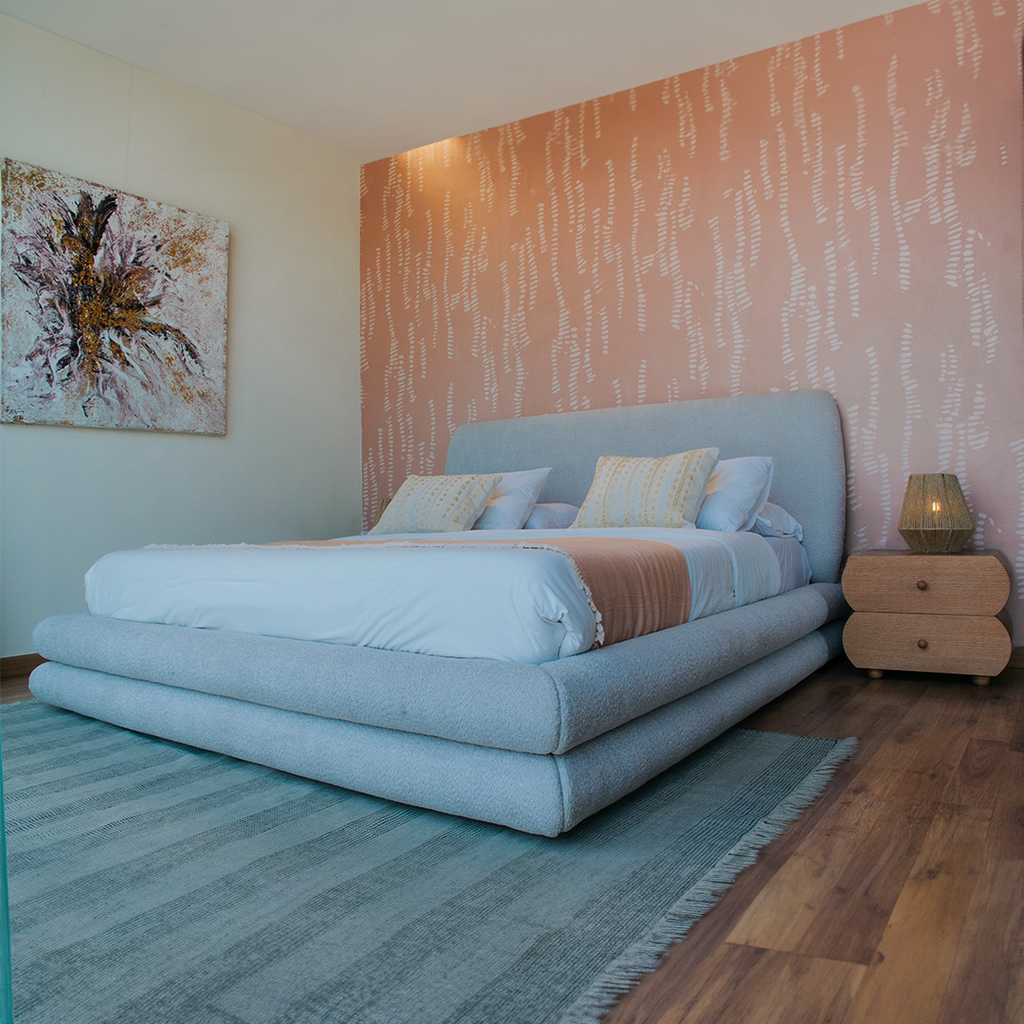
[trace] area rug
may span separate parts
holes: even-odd
[[[715,901],[745,866],[815,798],[856,743],[735,729],[618,803],[554,839],[390,803],[212,753],[133,733],[30,700],[3,707],[2,735],[16,1024],[573,1024],[596,1021]]]

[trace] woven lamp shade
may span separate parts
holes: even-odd
[[[912,551],[919,553],[953,554],[961,551],[974,532],[974,524],[956,474],[911,474],[908,479],[898,530]]]

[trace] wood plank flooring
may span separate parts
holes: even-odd
[[[30,699],[32,695],[28,685],[29,675],[3,677],[0,681],[0,704],[9,703],[20,700]]]
[[[743,723],[747,727],[817,736],[858,736],[859,752],[842,767],[823,796],[743,874],[720,902],[605,1019],[611,1024],[1024,1024],[1024,669],[1009,668],[987,688],[973,686],[967,677],[888,673],[880,680],[870,680],[842,657]]]
[[[605,1018],[610,1024],[1024,1024],[1024,669],[1010,667],[987,687],[974,687],[966,677],[892,673],[873,681],[841,657],[744,722],[746,727],[816,736],[857,736],[860,746],[815,804],[779,839],[769,845],[714,908]],[[2,701],[28,698],[26,676],[2,680]]]

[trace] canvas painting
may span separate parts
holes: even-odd
[[[3,222],[0,255],[2,421],[222,434],[226,433],[226,336],[228,227],[225,222],[5,158],[2,183]]]

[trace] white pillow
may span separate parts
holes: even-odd
[[[519,530],[530,515],[552,467],[541,469],[503,473],[498,486],[480,517],[473,526],[473,530]]]
[[[711,476],[719,457],[719,448],[705,448],[658,458],[614,456],[602,456],[598,459],[595,477],[572,528],[620,528],[627,527],[693,528]]]
[[[763,509],[757,517],[751,531],[767,537],[795,537],[798,541],[802,541],[803,533],[801,524],[797,521],[783,508],[770,502],[766,502]]]
[[[501,479],[500,475],[409,476],[387,506],[376,525],[370,530],[370,534],[427,533],[457,532],[468,530],[480,515]]]
[[[771,457],[758,456],[719,460],[708,484],[707,494],[700,508],[696,521],[697,528],[734,532],[750,531],[768,497],[772,480],[773,462]]]
[[[566,529],[572,524],[579,512],[579,507],[568,503],[541,503],[535,505],[533,510],[523,526],[523,529]]]

